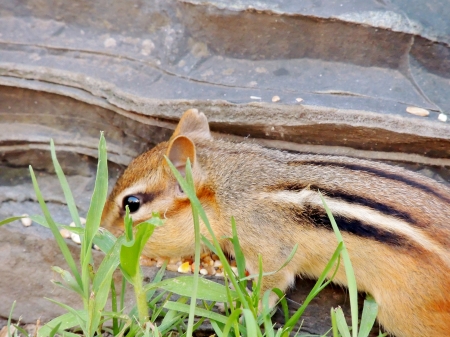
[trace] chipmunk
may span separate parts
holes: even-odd
[[[107,201],[102,216],[102,225],[117,235],[123,232],[123,218],[127,204],[135,224],[148,220],[156,210],[165,216],[165,224],[155,229],[142,254],[149,257],[168,257],[191,256],[194,251],[194,233],[190,202],[178,184],[164,157],[168,157],[180,172],[184,175],[187,159],[190,158],[197,195],[203,206],[216,236],[220,241],[224,251],[233,256],[233,248],[227,237],[232,237],[230,217],[235,217],[239,239],[246,259],[246,267],[250,274],[258,274],[258,254],[262,254],[264,271],[276,271],[298,243],[298,250],[288,265],[278,272],[263,279],[263,291],[277,287],[284,291],[293,284],[297,274],[318,278],[337,246],[337,241],[317,190],[321,191],[338,224],[351,259],[359,291],[370,293],[379,305],[378,321],[388,331],[398,337],[415,336],[450,336],[450,189],[430,179],[404,169],[380,163],[340,156],[294,154],[262,147],[254,144],[233,142],[212,138],[205,115],[192,108],[184,113],[170,140],[135,158],[118,180]],[[342,265],[332,282],[346,286],[345,272]],[[206,237],[211,238],[203,225],[200,232]],[[271,305],[275,304],[277,296],[272,292]]]

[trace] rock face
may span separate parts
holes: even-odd
[[[31,164],[37,173],[41,189],[56,220],[65,224],[71,221],[50,160],[48,140],[54,139],[59,159],[68,178],[81,215],[86,214],[93,187],[99,132],[104,130],[108,145],[110,186],[132,158],[170,136],[182,111],[194,107],[206,113],[215,136],[259,142],[264,145],[288,150],[348,155],[372,159],[401,161],[410,168],[445,182],[450,179],[450,128],[446,118],[450,108],[450,8],[445,0],[423,1],[312,1],[250,0],[232,1],[212,0],[94,1],[32,1],[2,0],[0,10],[0,220],[12,215],[40,213],[26,166]],[[49,282],[55,276],[50,269],[52,265],[65,266],[48,231],[34,224],[27,228],[17,223],[0,228],[0,317],[7,317],[13,300],[18,300],[13,318],[30,323],[48,320],[61,313],[61,309],[42,298],[49,297],[73,303],[77,301]],[[324,333],[329,327],[329,307],[347,303],[345,292],[336,287],[327,289],[311,306],[302,329],[311,333]],[[291,296],[301,303],[312,283],[301,281]],[[429,111],[426,118],[406,112],[419,108]]]

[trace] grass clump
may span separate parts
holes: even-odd
[[[358,327],[358,316],[356,283],[348,254],[336,224],[323,199],[338,240],[337,248],[322,274],[300,308],[290,317],[286,299],[279,289],[272,290],[279,296],[285,319],[284,327],[275,328],[272,318],[274,311],[268,306],[270,290],[260,295],[262,278],[266,275],[277,272],[263,273],[261,256],[258,275],[245,276],[245,260],[240,247],[234,218],[231,222],[233,236],[229,239],[233,244],[238,271],[235,275],[212,230],[203,208],[195,193],[190,163],[186,166],[186,178],[182,177],[166,158],[181,187],[191,201],[195,235],[195,252],[194,269],[199,271],[201,244],[205,245],[221,259],[226,280],[224,285],[202,278],[196,273],[192,276],[183,276],[163,280],[165,264],[159,271],[151,283],[144,285],[139,259],[146,242],[156,227],[164,224],[157,213],[149,220],[134,227],[128,209],[124,220],[124,234],[117,238],[107,231],[100,228],[102,210],[106,200],[108,178],[106,144],[103,134],[100,136],[97,175],[85,226],[81,226],[75,202],[66,179],[57,159],[53,140],[50,145],[53,163],[71,215],[76,227],[65,226],[55,223],[50,214],[40,190],[31,165],[30,172],[35,192],[44,216],[31,216],[32,220],[50,229],[68,265],[68,271],[56,266],[52,269],[61,276],[62,282],[54,281],[56,285],[77,293],[81,298],[83,309],[77,310],[66,304],[49,299],[54,303],[64,308],[67,312],[49,322],[39,329],[37,336],[102,336],[108,334],[115,336],[191,336],[207,318],[217,336],[266,336],[271,337],[297,335],[295,328],[308,304],[330,282],[339,267],[342,257],[347,275],[352,309],[352,328],[348,327],[341,308],[331,309],[332,336],[367,337],[378,313],[376,304],[370,297],[366,301],[361,321]],[[65,228],[81,236],[81,247],[78,266],[59,230]],[[124,306],[125,287],[127,282],[131,284],[135,295],[135,305],[129,309]],[[101,262],[95,266],[91,248],[94,243],[106,254]],[[118,268],[122,276],[120,296],[117,295],[113,274]],[[201,236],[199,228],[201,218],[212,238],[212,242]],[[226,311],[222,313],[211,311],[216,302],[225,302]],[[252,292],[248,291],[247,282],[255,276],[257,281],[252,283]],[[18,330],[12,335],[29,335],[16,324]],[[2,225],[21,218],[13,217],[0,222]],[[295,252],[296,246],[290,256],[280,269],[287,264]],[[111,310],[105,309],[109,297]],[[172,300],[173,294],[178,294],[178,300]],[[11,319],[13,306],[8,324],[12,326]]]

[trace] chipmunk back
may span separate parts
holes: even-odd
[[[116,184],[103,210],[103,225],[117,235],[123,231],[124,207],[129,204],[134,223],[145,222],[156,210],[166,218],[164,226],[157,228],[144,249],[144,254],[149,257],[175,257],[192,255],[194,251],[194,233],[189,200],[180,188],[164,159],[165,154],[183,174],[187,158],[191,159],[197,195],[204,207],[216,236],[222,238],[231,236],[231,216],[235,217],[239,237],[249,273],[254,274],[258,272],[258,254],[262,254],[264,271],[276,271],[298,243],[297,253],[287,266],[276,274],[264,278],[262,291],[276,287],[284,290],[293,285],[296,275],[319,276],[335,250],[337,241],[317,191],[321,191],[336,220],[345,241],[354,268],[358,290],[372,294],[379,306],[378,320],[386,330],[399,337],[414,336],[448,336],[450,332],[450,190],[443,185],[427,178],[400,168],[369,161],[337,156],[294,154],[263,148],[254,144],[230,142],[212,139],[205,115],[192,108],[184,113],[171,139],[134,159]],[[345,271],[341,267],[333,282],[346,285]],[[222,239],[223,250],[233,255],[233,249],[228,240]],[[201,227],[202,234],[209,238],[206,228]],[[277,297],[273,294],[270,301],[273,305]]]

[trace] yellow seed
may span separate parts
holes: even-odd
[[[185,262],[183,263],[179,266],[177,271],[180,273],[190,273],[191,269],[191,265],[190,267],[189,262]]]

